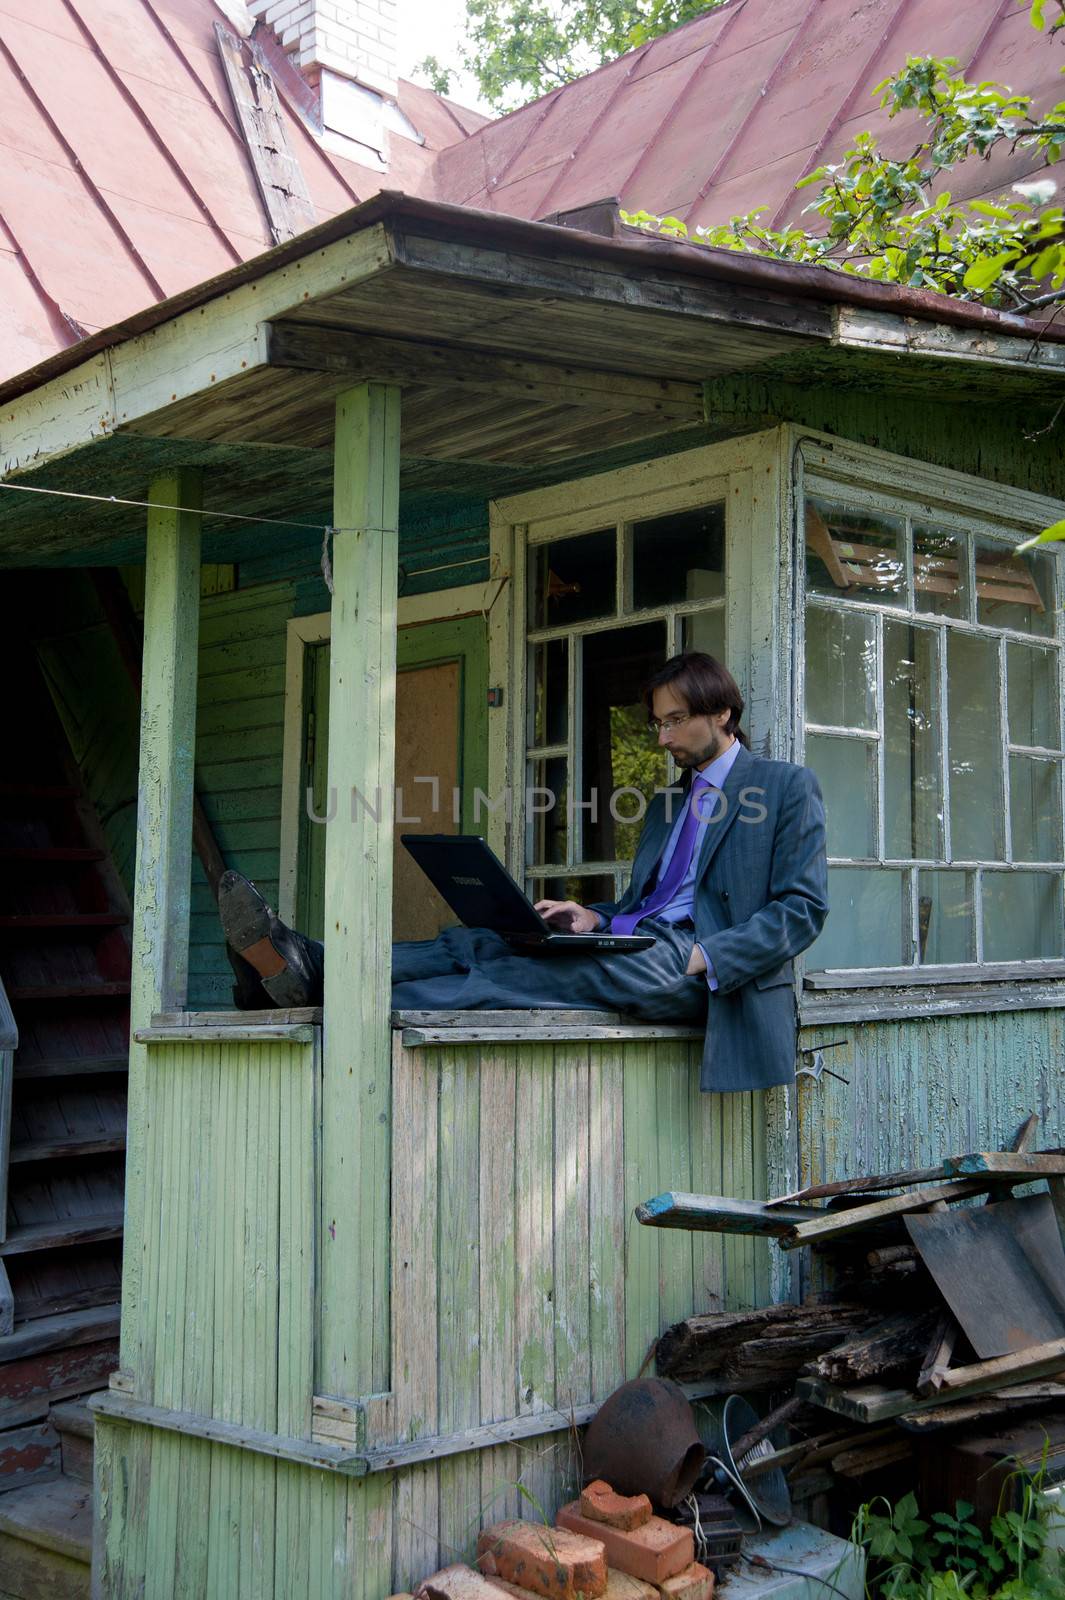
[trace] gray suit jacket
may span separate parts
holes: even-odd
[[[695,936],[713,964],[719,987],[710,997],[700,1085],[706,1091],[751,1091],[793,1081],[796,1064],[796,1021],[793,958],[807,948],[821,931],[828,908],[824,809],[818,781],[809,769],[785,762],[766,760],[742,748],[725,782],[723,794],[696,847],[699,852],[694,908]],[[682,802],[674,791],[671,814],[667,813],[667,795],[657,795],[650,805],[636,851],[629,887],[619,902],[592,906],[608,917],[635,908],[655,880],[658,863]],[[679,787],[687,794],[691,781],[688,773]]]

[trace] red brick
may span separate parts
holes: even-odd
[[[609,1567],[607,1573],[607,1586],[600,1600],[661,1600],[661,1593],[657,1587]],[[515,1600],[529,1600],[530,1591],[494,1575],[491,1580],[493,1585],[506,1591]]]
[[[631,1530],[647,1523],[653,1515],[651,1502],[647,1495],[623,1496],[617,1493],[604,1480],[596,1480],[582,1490],[580,1497],[580,1512],[585,1518],[624,1530]]]
[[[415,1592],[413,1600],[503,1600],[500,1588],[479,1572],[463,1564],[454,1564],[424,1579]]]
[[[713,1575],[707,1568],[696,1562],[683,1572],[666,1580],[658,1586],[662,1600],[712,1600],[715,1580]]]
[[[579,1594],[586,1600],[598,1600],[607,1588],[606,1561],[603,1542],[596,1534],[575,1534],[533,1522],[514,1521],[498,1524],[482,1531],[478,1538],[478,1565],[507,1581],[548,1600],[576,1600]]]
[[[606,1557],[611,1567],[656,1586],[682,1572],[694,1562],[694,1542],[691,1530],[681,1528],[655,1515],[641,1527],[631,1530],[621,1530],[604,1523],[597,1523],[580,1515],[579,1502],[574,1502],[559,1511],[557,1521],[559,1526],[573,1533],[600,1539],[606,1547]]]

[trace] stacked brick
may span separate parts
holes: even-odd
[[[530,1521],[507,1521],[484,1529],[478,1537],[476,1568],[455,1564],[422,1581],[412,1600],[501,1600],[504,1593],[514,1600],[681,1600],[713,1600],[714,1578],[710,1571],[694,1560],[693,1532],[654,1515],[647,1495],[621,1496],[601,1480],[588,1485],[579,1498],[559,1511],[554,1528]]]

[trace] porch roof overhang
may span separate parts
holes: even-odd
[[[144,512],[114,502],[142,499],[149,476],[176,464],[205,467],[204,509],[252,517],[330,518],[335,394],[367,378],[403,386],[403,490],[497,495],[707,437],[702,385],[730,373],[912,390],[1001,403],[1004,395],[1065,395],[1065,331],[923,293],[632,234],[617,239],[384,193],[337,219],[82,343],[0,387],[0,478],[24,487],[115,498],[57,501],[46,495],[0,492],[0,565],[60,559],[140,537]],[[215,535],[209,559],[236,559],[248,524]]]

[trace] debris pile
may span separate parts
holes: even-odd
[[[771,1236],[786,1251],[809,1245],[819,1259],[817,1277],[833,1285],[803,1304],[691,1317],[663,1333],[655,1349],[658,1374],[720,1393],[771,1392],[788,1396],[763,1426],[757,1455],[746,1440],[735,1453],[740,1477],[750,1485],[769,1470],[781,1470],[796,1500],[911,1458],[925,1460],[930,1435],[969,1426],[1009,1428],[1035,1408],[1043,1425],[1065,1420],[1065,1151],[1031,1149],[1038,1120],[1032,1115],[1006,1150],[964,1154],[931,1167],[824,1183],[763,1203],[681,1194],[661,1195],[636,1209],[644,1225]],[[789,1436],[766,1448],[769,1435],[784,1427]]]

